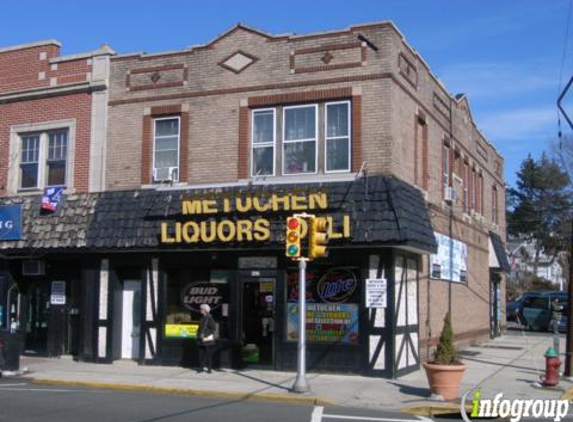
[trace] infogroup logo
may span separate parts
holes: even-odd
[[[465,407],[466,399],[473,390],[468,390],[461,398],[460,412],[462,417],[465,422],[470,422],[481,419],[502,418],[510,418],[510,422],[518,422],[525,417],[530,417],[559,422],[568,414],[569,408],[569,400],[563,400],[520,399],[503,399],[503,393],[499,393],[492,399],[482,399],[481,389],[475,389],[472,402],[472,411],[468,417]]]

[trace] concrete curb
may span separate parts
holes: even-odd
[[[239,393],[224,391],[194,389],[163,387],[157,387],[148,385],[96,382],[43,378],[31,378],[32,384],[45,385],[72,386],[129,391],[140,391],[161,394],[189,395],[221,399],[262,401],[325,406],[334,406],[336,403],[325,398],[305,396],[270,393]]]
[[[423,403],[419,405],[406,407],[401,409],[402,414],[403,413],[420,416],[424,416],[431,417],[436,416],[455,415],[460,416],[460,403]],[[466,405],[466,411],[471,412],[473,406],[469,405]]]
[[[560,397],[561,400],[564,400],[573,401],[573,386],[571,387],[569,387]]]

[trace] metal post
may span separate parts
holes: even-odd
[[[568,294],[567,325],[566,349],[565,368],[565,377],[572,377],[573,363],[573,324],[570,322],[573,321],[573,288],[573,218],[571,224],[569,264]]]
[[[297,376],[293,387],[293,391],[299,393],[304,393],[309,391],[309,387],[306,378],[306,259],[304,258],[299,259],[299,328],[298,345],[297,368]]]
[[[453,210],[454,204],[453,200],[450,206],[449,223],[449,254],[450,270],[448,288],[448,311],[450,315],[450,319],[454,318],[453,317],[452,312],[452,294],[453,272],[453,248],[454,244],[453,237],[453,222],[454,214]]]

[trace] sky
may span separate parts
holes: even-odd
[[[170,51],[208,42],[238,22],[275,34],[288,33],[302,34],[320,31],[342,29],[354,24],[386,20],[393,20],[410,45],[419,52],[434,73],[452,94],[467,93],[476,125],[505,158],[505,177],[508,185],[514,185],[521,162],[530,154],[536,159],[557,139],[558,125],[557,97],[573,74],[573,27],[566,33],[571,0],[265,0],[237,1],[227,0],[97,0],[0,0],[0,47],[48,39],[56,39],[62,43],[62,54],[74,54],[96,49],[103,43],[107,43],[118,53]],[[564,102],[566,110],[573,119],[573,87]],[[572,131],[562,117],[562,130],[565,135],[573,135]]]

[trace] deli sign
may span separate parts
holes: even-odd
[[[223,296],[220,285],[207,282],[194,282],[186,285],[183,289],[181,298],[184,306],[194,312],[200,312],[200,304],[208,304],[212,310],[216,309],[221,306],[223,300]]]
[[[0,240],[21,240],[22,216],[21,206],[13,205],[11,206],[0,206]]]

